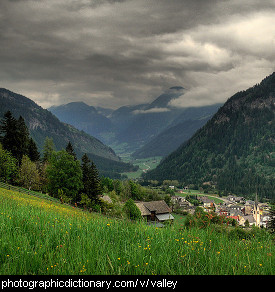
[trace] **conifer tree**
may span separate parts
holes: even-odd
[[[35,142],[32,138],[29,139],[28,150],[28,156],[31,160],[32,161],[34,162],[39,161],[40,157],[40,154],[37,148],[37,146]]]
[[[93,162],[91,162],[86,153],[85,153],[82,158],[82,164],[83,184],[83,191],[89,198],[90,199],[96,203],[98,203],[99,202],[98,197],[99,194],[100,196],[102,192],[101,188],[101,184],[96,166]]]
[[[29,131],[22,116],[21,115],[17,121],[9,110],[4,116],[0,126],[0,132],[2,135],[1,139],[3,148],[11,152],[11,153],[17,160],[21,164],[22,157],[25,155],[29,156],[32,161],[36,161],[39,160],[39,153],[37,149],[36,145],[33,139],[29,136]]]
[[[16,158],[18,158],[18,151],[17,130],[17,122],[10,111],[7,111],[4,116],[4,117],[1,122],[0,129],[0,133],[2,134],[1,141],[2,145],[4,149],[10,151],[12,155]]]
[[[19,161],[21,163],[23,156],[24,155],[28,155],[29,145],[29,140],[30,140],[29,136],[29,132],[24,120],[22,116],[20,116],[17,122],[16,133],[16,138],[18,147],[17,148],[17,157],[16,157]]]
[[[74,151],[74,149],[70,141],[69,140],[67,147],[66,145],[66,149],[65,149],[67,153],[73,156],[75,161],[76,159],[77,161],[77,157]]]

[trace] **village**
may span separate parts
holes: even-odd
[[[187,200],[188,196],[179,194],[171,196],[171,201],[170,208],[164,200],[144,202],[140,201],[136,201],[135,204],[141,212],[141,216],[149,223],[153,223],[162,228],[164,222],[174,220],[173,212],[177,212],[179,211],[184,214],[194,214],[196,208],[199,206],[206,212],[214,212],[219,215],[228,218],[234,219],[239,226],[246,227],[250,227],[255,226],[265,228],[267,227],[267,222],[270,220],[269,215],[269,207],[267,203],[259,203],[256,197],[255,201],[244,199],[246,198],[232,195],[225,197],[219,197],[219,201],[223,202],[217,203],[214,196],[202,195],[196,196],[196,199],[200,204],[193,204],[191,200]],[[108,200],[106,195],[104,199]],[[179,192],[184,193],[184,190]]]

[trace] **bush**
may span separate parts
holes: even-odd
[[[127,217],[133,220],[138,220],[142,219],[141,213],[140,211],[132,199],[129,199],[125,204],[123,210],[124,208],[125,214],[126,212]]]

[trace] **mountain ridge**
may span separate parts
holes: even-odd
[[[83,131],[81,131],[70,125],[59,121],[57,117],[47,110],[38,105],[30,99],[22,95],[13,92],[4,88],[0,88],[0,118],[2,118],[7,111],[10,110],[15,118],[19,118],[20,114],[23,117],[28,128],[31,136],[36,143],[40,152],[42,152],[45,139],[47,136],[53,138],[53,140],[57,150],[60,150],[66,147],[69,141],[72,143],[76,153],[79,158],[85,153],[97,160],[97,166],[102,173],[108,171],[108,165],[115,165],[113,169],[119,169],[123,172],[133,169],[132,165],[123,163],[111,147],[105,145],[98,139],[89,135]]]
[[[220,190],[230,191],[246,195],[258,192],[259,196],[264,197],[274,198],[274,171],[275,159],[274,155],[275,149],[275,139],[274,135],[275,131],[274,116],[275,108],[274,104],[275,96],[275,72],[260,83],[244,91],[238,92],[228,99],[225,103],[210,120],[187,141],[163,160],[157,168],[144,175],[144,179],[178,179],[188,184],[192,183],[209,184],[216,186]]]

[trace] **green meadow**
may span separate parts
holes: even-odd
[[[4,189],[0,189],[0,275],[86,275],[187,275],[222,275],[235,274],[258,275],[274,275],[274,239],[268,232],[258,229],[253,229],[248,236],[241,236],[237,233],[223,231],[211,226],[205,229],[192,228],[187,230],[184,226],[184,217],[177,215],[173,225],[162,228],[147,225],[143,222],[134,222],[106,217],[97,213],[89,213],[78,208],[41,198]]]

